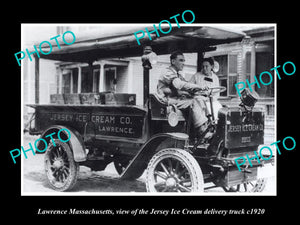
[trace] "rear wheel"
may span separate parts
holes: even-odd
[[[148,165],[146,172],[146,187],[148,192],[204,192],[204,184],[202,172],[200,167],[198,163],[192,155],[184,150],[171,148],[173,149],[164,149],[156,153],[151,159]]]
[[[47,180],[49,184],[54,190],[61,191],[66,191],[71,189],[75,184],[77,180],[78,175],[79,167],[78,163],[74,161],[73,153],[69,145],[55,138],[52,143],[50,143],[46,151],[44,163]],[[54,146],[53,142],[56,144]]]

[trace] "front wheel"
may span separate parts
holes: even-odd
[[[59,140],[55,139],[52,143],[50,143],[46,151],[45,156],[44,165],[48,183],[54,190],[61,191],[66,191],[71,189],[75,184],[77,180],[79,169],[78,163],[74,161],[73,153],[70,147],[67,143],[62,142]],[[56,144],[54,146],[53,142]]]
[[[151,159],[148,165],[146,172],[146,188],[148,192],[204,192],[204,186],[203,175],[200,167],[198,163],[192,155],[186,151],[181,149],[169,148],[171,149],[164,149],[156,153]]]
[[[231,192],[261,192],[263,191],[265,187],[267,182],[267,178],[260,178],[258,179],[253,181],[249,181],[238,185],[229,187],[230,188],[224,191]]]

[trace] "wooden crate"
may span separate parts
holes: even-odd
[[[51,94],[50,97],[50,103],[55,104],[64,104],[64,98],[62,94]]]
[[[75,93],[73,94],[64,94],[65,105],[66,104],[80,104],[80,101],[79,94]]]
[[[100,94],[98,93],[81,93],[80,96],[80,103],[83,104],[101,104],[100,98]]]
[[[106,93],[105,96],[105,104],[108,105],[135,105],[136,103],[136,94],[118,93]]]

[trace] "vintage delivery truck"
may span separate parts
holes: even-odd
[[[40,104],[37,99],[36,104],[27,105],[35,109],[34,118],[30,127],[30,134],[38,135],[49,142],[46,152],[44,164],[47,179],[50,186],[57,191],[64,191],[71,190],[76,183],[80,165],[84,165],[96,171],[103,170],[112,162],[120,175],[120,179],[138,179],[145,171],[146,188],[148,192],[204,192],[204,183],[209,182],[215,184],[211,187],[221,187],[226,191],[248,191],[259,192],[263,190],[266,180],[258,176],[258,171],[262,165],[252,160],[250,165],[246,162],[242,167],[242,172],[237,169],[234,159],[247,154],[251,156],[264,141],[264,112],[258,108],[253,107],[258,98],[251,93],[245,91],[241,100],[241,104],[233,107],[224,106],[218,113],[218,119],[211,115],[209,128],[214,134],[212,139],[195,138],[194,130],[191,121],[190,112],[183,113],[173,105],[166,105],[157,98],[155,94],[149,94],[149,87],[152,51],[158,54],[169,54],[172,49],[179,49],[184,52],[198,52],[198,65],[199,67],[205,52],[214,50],[218,44],[228,43],[242,40],[246,35],[214,27],[198,26],[183,26],[179,29],[174,29],[171,34],[158,37],[153,36],[151,41],[146,39],[142,40],[142,45],[137,45],[132,31],[121,32],[108,36],[101,36],[85,41],[79,40],[71,46],[59,49],[53,45],[52,54],[40,56],[45,59],[73,62],[87,62],[91,67],[96,60],[118,57],[142,56],[143,76],[143,93],[144,105],[136,105],[136,94],[107,92],[79,93],[72,96],[59,94],[51,95],[51,104]],[[66,144],[54,137],[56,145],[55,147],[46,136],[63,128],[70,130],[71,138]],[[223,87],[216,87],[209,90],[209,98],[215,92],[225,91]],[[39,74],[39,63],[36,57],[36,74],[37,81]],[[35,90],[39,93],[38,82]],[[38,148],[43,150],[43,145]]]

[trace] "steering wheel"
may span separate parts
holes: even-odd
[[[215,86],[217,87],[213,87],[209,88],[211,94],[220,93],[226,91],[227,88],[223,86]]]
[[[213,94],[220,93],[226,91],[226,87],[220,86],[215,86],[217,87],[212,87],[208,88],[208,96],[209,96]],[[195,92],[195,95],[199,95],[198,94],[202,95],[204,91],[200,90],[202,91],[199,91]]]

